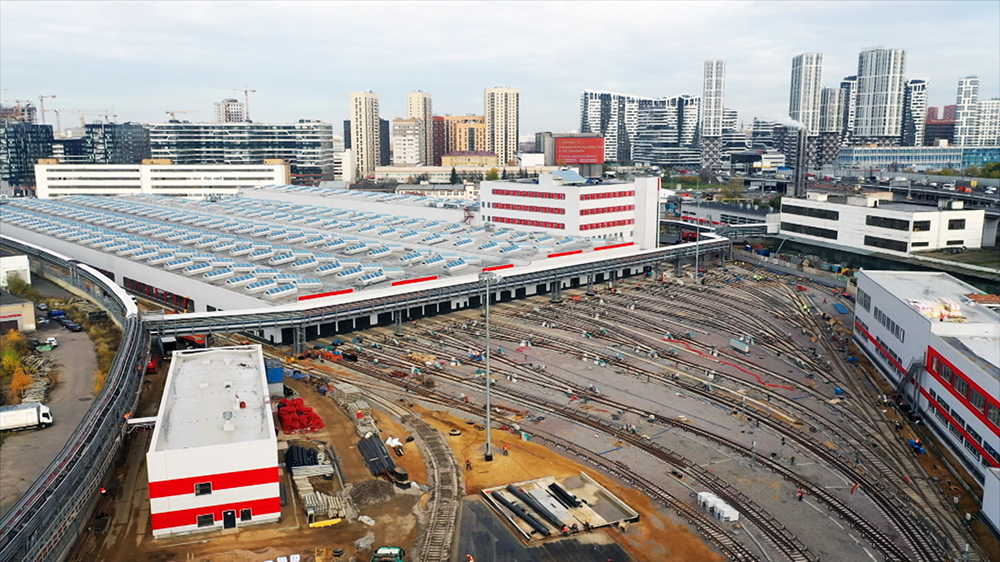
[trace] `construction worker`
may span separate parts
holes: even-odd
[[[804,490],[800,488],[797,493],[798,501],[803,501],[803,498],[805,494],[805,492]]]
[[[467,470],[471,470],[472,468],[472,466],[471,459],[467,458],[465,462],[465,465]]]
[[[467,562],[476,562],[471,554],[467,554]]]
[[[509,446],[507,442],[503,443],[503,456],[509,456]]]

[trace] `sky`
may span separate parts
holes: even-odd
[[[251,87],[250,112],[254,122],[281,122],[318,119],[339,124],[348,116],[349,93],[370,90],[379,94],[382,118],[405,117],[406,92],[420,90],[433,94],[434,114],[483,114],[483,89],[500,85],[520,88],[521,137],[540,131],[570,132],[579,128],[580,94],[585,88],[654,97],[701,93],[703,61],[722,58],[727,64],[725,106],[738,109],[740,122],[787,116],[792,57],[805,52],[824,53],[823,86],[837,87],[841,78],[856,73],[859,50],[877,45],[907,50],[906,76],[929,80],[929,106],[954,104],[958,79],[973,74],[980,76],[980,98],[1000,97],[1000,1],[777,2],[598,2],[438,2],[416,1],[388,2],[179,2],[0,1],[0,7],[0,99],[35,100],[47,94],[45,108],[61,108],[64,128],[79,120],[71,110],[109,110],[120,121],[163,122],[169,109],[196,112],[177,116],[192,121],[213,121],[213,102],[228,97],[243,98],[243,92],[221,89]]]

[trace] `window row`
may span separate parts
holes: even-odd
[[[901,342],[905,342],[905,330],[898,325],[882,311],[876,306],[873,316],[878,321]]]
[[[206,514],[202,515],[198,515],[196,519],[198,528],[212,527],[215,523],[215,518],[214,514]],[[252,521],[252,509],[240,509],[240,521]]]
[[[966,399],[972,408],[985,414],[988,421],[1000,429],[1000,407],[988,402],[986,398],[971,386],[963,374],[957,373],[946,363],[936,356],[932,356],[930,370],[939,376],[945,384],[951,387],[956,394]]]
[[[558,208],[538,206],[501,203],[492,203],[489,208],[520,211],[546,213],[551,214],[565,214],[565,208]]]
[[[907,252],[908,247],[907,242],[887,239],[866,235],[864,238],[864,245],[879,248],[902,252]]]
[[[611,221],[598,223],[584,224],[579,227],[581,231],[591,230],[605,228],[611,228],[620,226],[631,225],[635,222],[633,219],[625,219],[623,220]]]
[[[897,219],[870,215],[866,215],[866,225],[882,228],[905,231],[908,231],[910,227],[910,222],[907,220]]]
[[[797,224],[794,223],[780,222],[780,229],[783,230],[808,235],[835,240],[839,237],[837,231],[828,229]]]
[[[786,213],[834,221],[839,220],[839,212],[837,211],[822,209],[817,209],[806,207],[802,207],[786,204],[782,204],[781,209],[781,213]]]
[[[526,197],[549,199],[566,199],[566,195],[561,193],[518,190],[500,189],[492,189],[492,194],[495,195],[507,196]]]
[[[981,456],[979,452],[944,415],[942,411],[949,414],[958,426],[962,427],[975,443],[980,444],[987,453],[992,456],[995,462],[1000,463],[1000,455],[971,425],[966,423],[960,414],[946,402],[943,396],[937,394],[934,389],[930,387],[929,394],[937,403],[940,408],[933,408],[934,413],[939,422],[948,427],[950,433],[961,443],[966,447],[975,458],[979,459]],[[988,467],[992,466],[988,459],[982,459],[982,465]]]
[[[870,312],[871,300],[870,295],[869,295],[859,288],[856,301],[861,307]]]
[[[966,226],[966,219],[951,219],[948,223],[948,230],[964,230]]]
[[[624,205],[620,206],[608,207],[589,209],[580,209],[580,215],[584,216],[617,212],[634,211],[636,207],[633,205]]]
[[[565,224],[553,222],[532,220],[528,219],[517,219],[505,217],[492,217],[492,219],[486,219],[499,223],[525,226],[540,227],[561,230],[565,230]]]
[[[912,230],[915,232],[922,232],[930,230],[930,225],[931,221],[927,220],[921,221],[914,221],[912,224]]]
[[[583,201],[624,197],[635,197],[635,190],[630,190],[628,191],[609,192],[585,194],[581,194],[580,199]]]
[[[901,359],[881,338],[876,336],[876,341],[878,345],[876,348],[877,353],[884,363],[888,366],[890,370],[897,373],[902,377],[906,377],[908,375],[897,365],[901,365]]]

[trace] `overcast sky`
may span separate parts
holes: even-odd
[[[842,77],[856,73],[858,50],[872,46],[907,49],[907,78],[928,78],[931,107],[954,103],[958,78],[973,74],[980,76],[980,98],[1000,97],[1000,1],[955,2],[705,2],[299,2],[24,2],[3,0],[0,7],[0,98],[37,100],[40,94],[59,96],[45,107],[65,109],[63,124],[77,122],[68,109],[114,109],[119,121],[161,122],[167,110],[194,110],[183,117],[192,121],[212,121],[214,101],[244,94],[214,88],[248,86],[258,91],[251,95],[251,118],[263,122],[287,122],[303,118],[339,122],[347,117],[349,92],[371,90],[380,95],[382,118],[405,116],[405,93],[417,89],[432,93],[435,114],[482,113],[483,88],[501,85],[521,88],[521,136],[539,131],[570,131],[579,128],[580,92],[588,88],[655,97],[700,92],[703,60],[717,57],[727,61],[725,106],[738,109],[740,121],[787,116],[791,59],[802,52],[824,53],[823,86],[837,86]]]

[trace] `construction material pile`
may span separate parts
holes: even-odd
[[[404,357],[412,362],[422,363],[429,366],[434,364],[437,360],[436,356],[432,355],[414,352]]]
[[[278,408],[278,414],[283,433],[288,434],[299,434],[312,433],[320,430],[324,428],[325,424],[321,418],[317,415],[311,407],[305,406],[301,398],[283,399],[279,401]]]
[[[351,489],[350,494],[351,498],[356,506],[361,509],[379,505],[391,499],[395,494],[395,487],[392,483],[385,480],[377,479],[366,480],[356,485]]]

